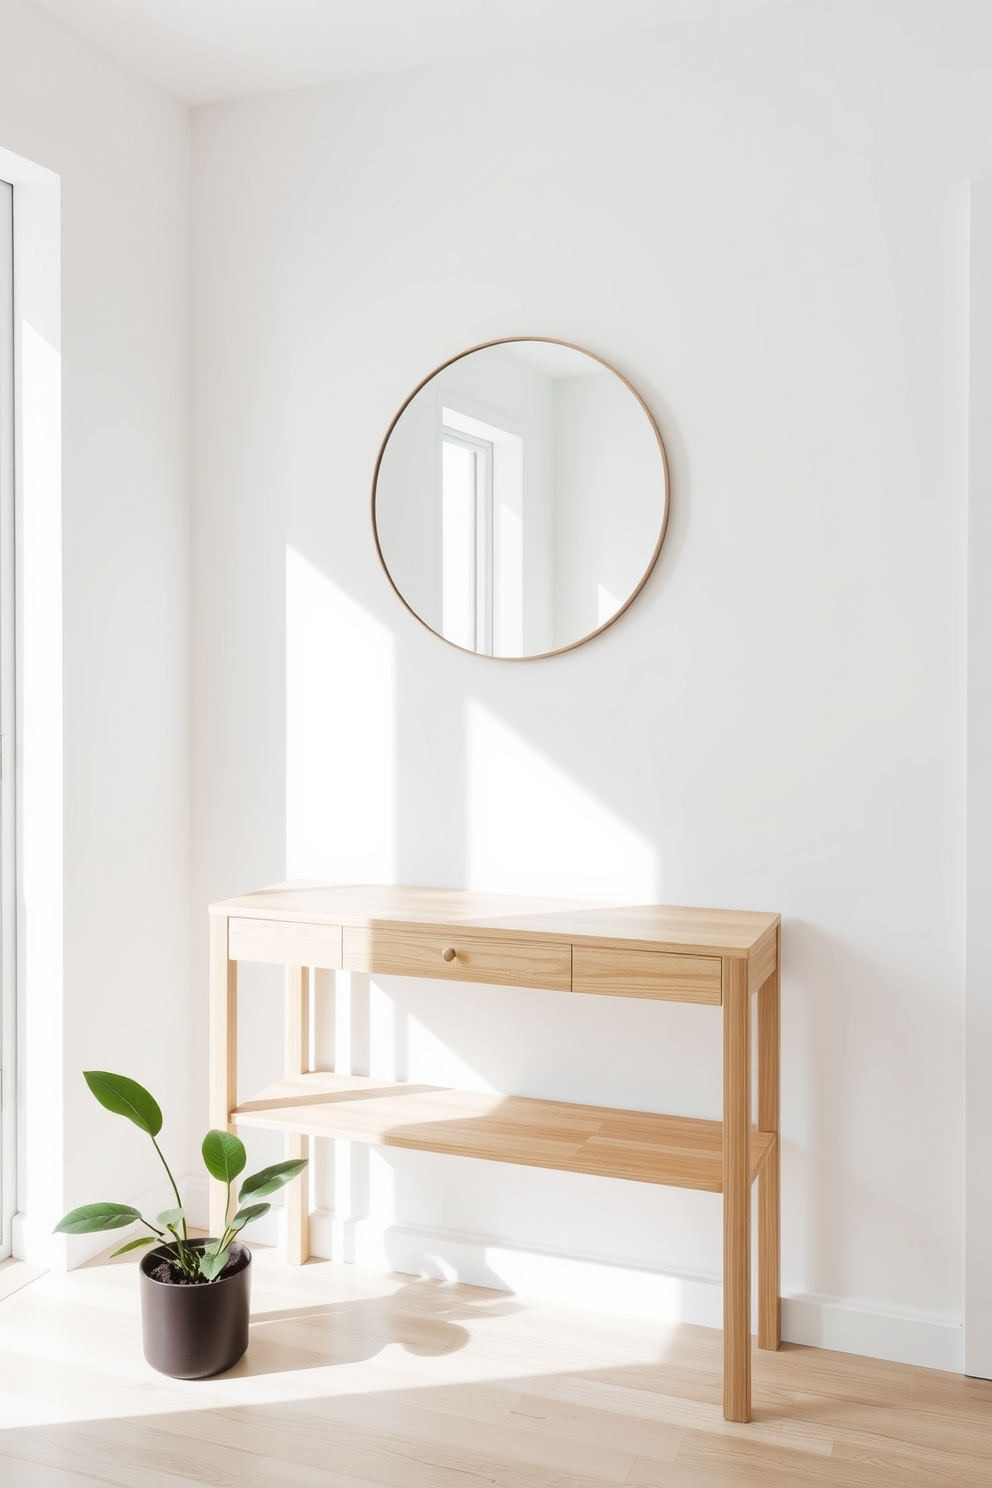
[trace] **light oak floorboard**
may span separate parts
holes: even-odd
[[[992,1421],[992,1380],[975,1379],[936,1371],[916,1368],[912,1374],[911,1397],[913,1404],[935,1407],[957,1414],[976,1415],[987,1423]]]
[[[777,1353],[753,1350],[753,1420],[738,1425],[722,1418],[722,1340],[719,1332],[551,1305],[478,1288],[376,1274],[320,1262],[290,1268],[276,1253],[256,1247],[251,1348],[236,1369],[211,1381],[183,1382],[159,1377],[142,1360],[136,1271],[130,1258],[100,1259],[67,1276],[47,1272],[2,1302],[0,1480],[6,1488],[189,1488],[192,1483],[228,1488],[646,1488],[985,1488],[992,1480],[992,1383],[787,1344]]]
[[[179,1431],[157,1432],[129,1419],[74,1425],[56,1433],[49,1428],[17,1433],[13,1458],[2,1445],[5,1484],[17,1481],[17,1474],[22,1472],[25,1485],[33,1481],[31,1474],[36,1467],[57,1468],[122,1488],[157,1488],[161,1485],[211,1484],[216,1488],[241,1488],[261,1457],[232,1446],[222,1451]]]
[[[276,1459],[266,1459],[260,1463],[246,1488],[369,1488],[368,1481],[330,1468],[315,1468],[301,1464],[292,1464]]]
[[[845,1488],[901,1488],[907,1479],[903,1466],[898,1461],[886,1462],[878,1454],[866,1453],[862,1459],[836,1454],[826,1457],[809,1455],[785,1448],[772,1449],[760,1442],[748,1442],[738,1438],[720,1444],[709,1433],[688,1433],[678,1459],[678,1466],[696,1471],[699,1483],[709,1488],[728,1488],[732,1485],[764,1484],[771,1488],[794,1488],[798,1485],[841,1485]],[[981,1463],[959,1455],[958,1463],[960,1488],[989,1481],[989,1460],[986,1456],[983,1477],[979,1472]],[[937,1474],[945,1470],[945,1463],[920,1460],[919,1467],[934,1467],[932,1482],[948,1481]],[[922,1481],[918,1476],[908,1481]]]
[[[920,1408],[898,1409],[879,1409],[800,1395],[793,1406],[793,1419],[815,1423],[830,1432],[836,1445],[851,1449],[861,1446],[882,1453],[899,1447],[924,1453],[939,1453],[949,1448],[960,1457],[986,1461],[987,1480],[992,1482],[992,1417],[983,1422],[958,1416],[949,1418],[943,1412]]]
[[[597,1446],[608,1444],[626,1452],[651,1453],[660,1459],[675,1461],[685,1435],[682,1427],[625,1415],[616,1411],[588,1406],[539,1394],[528,1394],[521,1398],[510,1414],[509,1421],[514,1428],[560,1437]]]
[[[45,1274],[45,1268],[30,1266],[26,1263],[13,1258],[7,1258],[0,1262],[0,1300],[4,1299],[32,1281]]]
[[[988,1458],[970,1460],[960,1453],[943,1453],[936,1451],[921,1453],[899,1449],[898,1445],[882,1444],[875,1446],[837,1442],[834,1446],[833,1458],[852,1460],[873,1471],[882,1480],[891,1479],[910,1488],[924,1488],[931,1484],[938,1488],[987,1488],[991,1477]]]

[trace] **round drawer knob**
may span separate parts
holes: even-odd
[[[441,954],[443,959],[446,963],[450,963],[456,959],[456,950],[452,947],[446,947]]]

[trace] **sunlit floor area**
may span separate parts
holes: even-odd
[[[554,1306],[473,1287],[375,1274],[318,1261],[292,1269],[274,1251],[255,1250],[251,1346],[241,1364],[224,1376],[189,1384],[157,1375],[142,1358],[136,1269],[131,1259],[95,1261],[69,1275],[10,1276],[2,1305],[3,1430],[0,1436],[0,1477],[6,1488],[67,1488],[98,1483],[147,1488],[203,1483],[222,1488],[477,1488],[600,1488],[604,1484],[713,1488],[729,1485],[954,1485],[986,1488],[992,1478],[992,1383],[797,1346],[754,1355],[754,1418],[748,1426],[727,1424],[721,1413],[721,1334]]]

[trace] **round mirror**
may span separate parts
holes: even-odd
[[[494,342],[454,358],[423,382],[398,412],[380,452],[373,489],[373,519],[380,558],[400,598],[425,625],[452,644],[476,653],[506,658],[543,656],[573,647],[605,628],[628,606],[648,578],[665,536],[669,497],[667,460],[660,434],[643,401],[626,380],[599,358],[562,342],[538,338]]]

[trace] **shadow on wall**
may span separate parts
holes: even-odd
[[[886,1270],[897,1263],[908,1286],[940,1263],[943,1223],[940,1206],[893,1207],[891,1192],[919,1196],[922,1189],[911,1181],[880,1185],[878,1174],[907,1163],[905,1125],[931,1104],[929,1082],[935,1070],[918,1064],[921,1028],[931,1027],[929,1045],[941,1066],[949,1035],[940,1001],[921,979],[911,981],[808,922],[789,920],[784,960],[788,975],[788,997],[783,1000],[783,1108],[791,1118],[783,1149],[783,1191],[798,1196],[783,1212],[783,1247],[805,1279],[804,1289],[815,1296],[856,1298],[856,1256],[875,1256],[877,1296],[886,1294]],[[885,1071],[874,1066],[878,1048],[916,1091],[912,1106],[885,1102]],[[958,1157],[944,1152],[941,1167],[949,1204],[959,1190]],[[940,1156],[919,1148],[918,1163],[930,1165]]]

